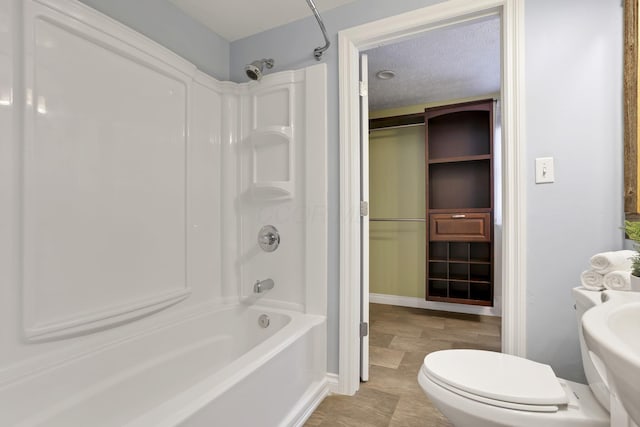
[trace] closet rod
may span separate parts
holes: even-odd
[[[370,221],[381,222],[426,222],[426,219],[420,218],[370,218],[369,222]]]
[[[419,126],[424,126],[424,123],[416,123],[414,124],[410,124],[400,125],[381,127],[376,128],[372,128],[368,131],[371,132],[381,130],[396,129],[401,128],[405,128]]]

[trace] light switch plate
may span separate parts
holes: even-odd
[[[550,183],[554,182],[555,178],[554,169],[554,159],[551,157],[545,157],[543,158],[536,158],[536,183]]]

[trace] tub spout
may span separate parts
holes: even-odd
[[[271,279],[267,279],[265,280],[257,280],[255,284],[254,285],[254,293],[261,293],[274,287],[274,281]]]

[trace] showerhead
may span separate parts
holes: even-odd
[[[273,68],[274,63],[274,59],[262,59],[258,60],[252,62],[252,63],[245,66],[245,71],[247,75],[251,80],[255,80],[257,81],[261,79],[263,74],[263,69],[265,65],[269,69]]]

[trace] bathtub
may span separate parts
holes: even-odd
[[[326,393],[326,324],[324,316],[307,315],[299,312],[240,304],[198,314],[175,323],[103,347],[30,375],[0,389],[0,426],[110,426],[145,427],[180,426],[191,427],[208,426],[285,426],[301,424]],[[258,322],[261,315],[269,316],[269,325],[263,328]]]

